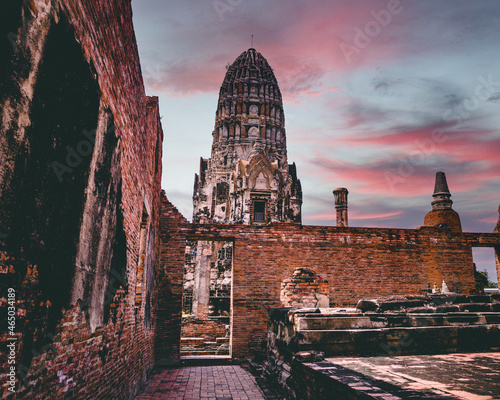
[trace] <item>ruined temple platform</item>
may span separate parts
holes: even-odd
[[[320,382],[331,381],[327,386],[336,387],[343,393],[356,393],[359,398],[376,399],[414,399],[419,398],[444,399],[491,400],[500,398],[500,353],[495,352],[487,353],[461,353],[434,355],[422,355],[386,357],[339,357],[329,358],[321,362],[304,364],[311,372],[322,378],[317,378]]]
[[[444,294],[425,296],[393,296],[389,298],[362,299],[356,309],[317,309],[279,308],[269,310],[268,358],[264,364],[264,375],[282,389],[285,397],[310,400],[349,399],[454,399],[487,400],[500,399],[500,326],[499,297],[473,295]]]

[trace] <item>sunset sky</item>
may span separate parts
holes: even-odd
[[[345,186],[349,191],[349,221],[351,226],[418,228],[431,207],[435,173],[440,170],[446,173],[455,210],[460,214],[464,231],[491,232],[497,222],[500,190],[500,1],[461,1],[371,0],[367,1],[287,0],[188,0],[133,0],[134,22],[147,94],[159,96],[164,134],[163,177],[162,186],[170,199],[187,219],[191,219],[194,175],[199,170],[199,158],[210,156],[218,92],[228,65],[250,46],[254,34],[254,48],[264,56],[274,70],[283,95],[289,162],[295,162],[303,191],[303,223],[313,225],[336,225],[332,189]],[[493,249],[474,251],[474,258],[480,269],[486,268],[495,281]]]

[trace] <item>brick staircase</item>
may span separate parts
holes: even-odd
[[[214,339],[206,339],[202,337],[185,337],[181,339],[181,356],[212,356],[229,355],[229,338],[223,337]]]

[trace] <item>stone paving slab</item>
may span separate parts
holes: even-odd
[[[136,400],[163,400],[167,399],[190,400],[202,399],[207,400],[266,400],[265,396],[250,373],[238,365],[220,365],[218,366],[197,366],[166,369],[155,372],[148,381],[143,393],[136,397]]]
[[[423,393],[441,396],[450,396],[457,399],[478,400],[487,400],[500,399],[500,352],[492,353],[475,353],[432,355],[423,355],[384,357],[343,357],[327,358],[329,362],[352,370],[371,378],[391,384],[404,389],[415,390]]]

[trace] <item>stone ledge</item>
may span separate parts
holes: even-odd
[[[300,351],[309,350],[323,351],[327,356],[342,355],[390,355],[443,353],[461,351],[480,351],[500,348],[500,327],[496,325],[468,325],[464,326],[443,326],[405,327],[370,329],[305,330],[297,331],[298,343],[296,350]]]
[[[405,389],[384,381],[376,379],[328,361],[324,361],[309,363],[302,363],[296,360],[292,367],[292,375],[294,388],[298,398],[304,399],[325,400],[333,398],[352,399],[389,399],[393,400],[420,399],[456,399],[456,397],[452,397],[421,392],[415,390]]]

